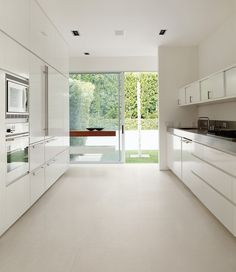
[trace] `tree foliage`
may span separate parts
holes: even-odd
[[[84,82],[78,79],[70,79],[69,83],[70,91],[70,129],[73,130],[85,130],[87,126],[88,128],[89,122],[89,111],[91,103],[93,99],[94,94],[94,90],[95,88],[93,84],[88,82]],[[73,144],[78,143],[79,143],[81,139],[72,138],[71,140]]]
[[[83,82],[87,82],[94,85],[94,91],[93,100],[91,101],[88,113],[89,113],[89,126],[94,127],[103,127],[107,129],[117,129],[118,125],[119,99],[118,100],[119,90],[119,75],[114,73],[114,74],[111,73],[107,74],[72,74],[71,77],[72,78],[79,80]]]
[[[158,79],[156,73],[126,73],[125,76],[125,118],[132,119],[137,119],[137,82],[140,81],[141,87],[141,119],[150,119],[157,118],[158,110]]]
[[[103,127],[106,129],[118,129],[119,113],[119,74],[115,73],[85,74],[77,74],[70,74],[70,126],[71,130],[83,130],[87,127]],[[135,123],[137,118],[137,82],[140,81],[141,85],[141,111],[142,123],[145,128],[156,128],[157,119],[158,111],[158,79],[156,73],[125,73],[124,83],[125,93],[125,119],[130,120],[126,125],[126,129],[135,127]],[[146,125],[144,120],[146,120]]]

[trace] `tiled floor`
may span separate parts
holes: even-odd
[[[181,183],[178,179],[169,172],[159,172],[156,165],[82,165],[72,167],[36,204],[33,208],[18,221],[0,240],[0,272],[7,272],[236,272],[236,240]]]

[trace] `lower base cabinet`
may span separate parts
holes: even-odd
[[[33,171],[30,175],[30,203],[31,205],[35,203],[45,191],[45,175],[44,166],[41,167]]]
[[[236,179],[234,176],[235,167],[231,166],[235,164],[236,157],[203,145],[196,143],[189,139],[182,138],[181,155],[177,155],[179,159],[181,156],[181,167],[178,167],[177,169],[182,169],[182,178],[173,166],[177,157],[173,155],[178,149],[180,145],[176,139],[181,138],[168,133],[167,138],[168,166],[183,182],[193,193],[232,234],[236,237]]]
[[[34,170],[29,174],[26,175],[15,182],[7,186],[6,189],[5,200],[6,198],[6,206],[4,216],[5,217],[3,231],[1,230],[0,235],[19,219],[44,193],[44,192],[56,182],[60,176],[64,174],[68,168],[69,164],[69,148],[55,157],[45,165]]]
[[[46,190],[51,187],[60,176],[67,170],[68,166],[69,154],[69,150],[65,150],[65,151],[59,154],[52,160],[47,163],[45,167],[45,184]]]
[[[5,222],[6,226],[6,229],[10,227],[30,206],[30,175],[28,174],[15,182],[7,186],[6,191],[6,210],[5,214],[6,218]]]
[[[213,189],[201,179],[197,176],[193,175],[191,183],[191,189],[192,191],[201,201],[226,227],[230,231],[234,233],[234,212],[235,206],[221,195]]]
[[[181,148],[182,144],[181,141],[181,137],[175,136],[176,135],[167,134],[167,142],[168,156],[167,158],[168,166],[181,180],[182,176],[182,153]]]

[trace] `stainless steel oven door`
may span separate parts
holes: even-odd
[[[28,88],[25,86],[11,81],[7,81],[7,113],[28,113]]]
[[[28,134],[24,134],[22,135],[14,136],[6,138],[7,156],[7,180],[6,178],[7,185],[14,182],[21,177],[28,173],[29,169],[29,136]]]

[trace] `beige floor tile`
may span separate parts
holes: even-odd
[[[72,167],[0,240],[0,272],[7,272],[132,272],[236,272],[236,240],[172,173],[158,171],[157,165],[81,165]]]

